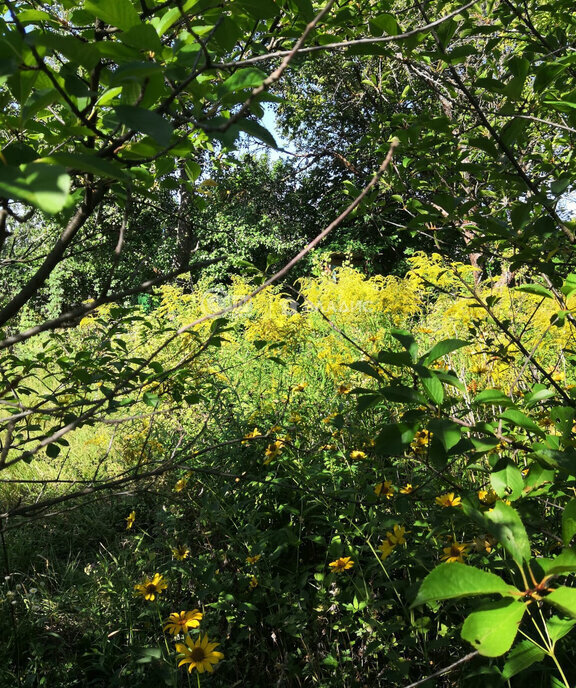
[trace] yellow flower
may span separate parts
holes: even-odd
[[[249,584],[250,589],[253,589],[257,587],[259,583],[257,578],[254,576],[252,576],[250,581]]]
[[[188,664],[188,671],[191,673],[194,668],[201,674],[205,671],[212,672],[214,664],[218,663],[224,656],[222,653],[214,650],[219,644],[214,642],[210,642],[207,635],[201,636],[194,642],[188,634],[185,639],[185,643],[176,643],[176,649],[179,660],[178,667]]]
[[[167,588],[167,584],[161,574],[155,572],[153,579],[145,579],[143,583],[133,586],[138,594],[143,596],[146,601],[153,601],[161,592]]]
[[[454,562],[458,562],[463,563],[464,559],[465,553],[469,546],[467,544],[454,541],[450,546],[443,548],[444,555],[441,558],[441,560],[450,563]]]
[[[184,560],[189,556],[190,552],[189,548],[184,545],[178,545],[178,546],[171,548],[172,553],[174,558],[180,560]]]
[[[179,480],[175,483],[174,488],[173,487],[174,492],[180,492],[184,490],[187,485],[188,481],[188,477],[186,477]]]
[[[446,507],[459,506],[461,503],[461,497],[457,496],[453,493],[448,493],[441,496],[435,498],[436,503],[442,507]]]
[[[374,490],[375,494],[379,497],[386,497],[388,500],[392,497],[395,491],[395,487],[393,486],[391,481],[386,481],[379,483],[375,486]]]
[[[266,465],[268,464],[281,453],[283,445],[283,441],[276,441],[270,444],[269,444],[265,451],[265,457],[264,464]]]
[[[174,635],[181,633],[186,633],[189,628],[197,628],[200,624],[203,615],[197,608],[192,611],[184,611],[177,613],[171,613],[164,627],[164,631],[167,631]]]
[[[135,521],[136,515],[135,511],[132,511],[126,519],[126,530],[130,530],[132,528]]]
[[[336,413],[334,413],[322,419],[322,423],[326,424],[330,424],[334,418],[339,414]]]
[[[259,429],[255,427],[252,432],[244,436],[242,443],[244,445],[250,444],[250,440],[260,435]]]
[[[391,545],[402,545],[406,543],[404,535],[411,531],[406,531],[404,527],[397,525],[393,525],[393,532],[386,532],[387,538]]]
[[[484,504],[489,505],[493,504],[497,501],[498,497],[496,493],[492,489],[487,491],[482,489],[478,491],[478,499]]]
[[[337,389],[337,394],[342,396],[345,395],[349,394],[351,390],[350,386],[345,384],[341,384]]]
[[[429,431],[424,429],[425,430],[418,431],[415,436],[414,439],[410,445],[413,450],[416,454],[421,454],[426,452],[428,447],[429,442],[431,438]]]
[[[335,450],[337,449],[336,445],[331,444],[327,444],[320,447],[319,448],[320,451],[330,451]]]
[[[409,494],[413,492],[415,488],[409,483],[407,483],[404,487],[399,490],[401,494]]]
[[[297,385],[293,388],[294,393],[295,392],[301,392],[307,387],[307,383],[301,383]]]
[[[340,572],[351,569],[354,565],[354,561],[349,557],[342,557],[328,564],[334,572]]]
[[[250,556],[246,557],[246,563],[251,564],[258,562],[261,557],[261,554],[256,554],[258,555]]]
[[[391,543],[388,539],[382,541],[381,545],[377,548],[381,551],[381,558],[384,562],[391,553],[394,549],[395,545]]]
[[[366,453],[360,450],[354,450],[350,452],[350,458],[354,460],[361,459],[363,459],[367,457]]]

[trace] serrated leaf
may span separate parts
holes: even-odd
[[[518,628],[526,610],[526,604],[516,600],[501,600],[485,605],[481,611],[474,612],[468,616],[463,625],[461,637],[470,643],[482,656],[495,657],[502,655],[510,649],[518,632]]]
[[[564,586],[560,586],[544,597],[543,599],[546,603],[551,604],[565,614],[571,616],[572,618],[576,618],[576,588],[571,588]]]
[[[519,566],[530,561],[530,546],[528,537],[524,526],[517,512],[512,507],[507,505],[503,501],[498,501],[490,511],[486,512],[485,517],[489,531],[498,540]]]
[[[418,606],[428,602],[486,594],[499,594],[503,596],[509,596],[517,591],[509,585],[500,577],[492,573],[458,562],[442,563],[431,571],[425,578],[411,607]]]
[[[129,0],[86,0],[84,4],[84,9],[105,22],[124,31],[127,31],[140,24],[140,17]]]
[[[545,657],[545,653],[533,643],[527,640],[524,640],[516,645],[510,652],[507,658],[502,671],[502,678],[506,681],[525,670],[535,663],[540,661]]]
[[[549,637],[554,643],[569,633],[576,623],[576,619],[566,619],[554,616],[547,620],[546,624]]]

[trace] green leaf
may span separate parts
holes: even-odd
[[[562,537],[564,545],[568,545],[576,532],[576,499],[572,499],[565,507],[562,516]]]
[[[275,4],[273,0],[237,0],[236,5],[237,6],[244,9],[253,17],[259,19],[266,19],[276,17],[280,12],[280,8]]]
[[[418,365],[417,371],[424,390],[426,394],[432,402],[440,406],[444,400],[444,390],[442,384],[436,375],[431,371]]]
[[[404,423],[387,424],[383,426],[376,440],[376,448],[385,455],[401,455],[413,440],[417,431],[417,425]]]
[[[425,578],[411,607],[418,606],[428,602],[486,594],[499,594],[503,596],[509,596],[517,591],[509,585],[500,577],[492,573],[458,562],[441,564],[431,571]]]
[[[156,141],[161,146],[166,147],[170,144],[170,140],[174,129],[170,123],[155,112],[134,106],[126,105],[115,106],[115,111],[120,121],[131,129],[141,132],[148,135]]]
[[[564,586],[560,586],[543,598],[544,602],[551,604],[565,614],[574,618],[576,618],[576,588],[571,588]]]
[[[507,409],[498,417],[531,432],[541,437],[545,437],[545,432],[531,419],[519,410],[513,409]]]
[[[411,356],[412,360],[416,360],[417,356],[418,349],[418,345],[413,335],[405,330],[395,329],[390,330],[390,335],[397,339]]]
[[[418,391],[413,388],[402,385],[397,385],[393,386],[389,386],[378,390],[381,396],[388,401],[399,403],[410,403],[425,404],[426,400]]]
[[[448,451],[458,443],[462,436],[462,427],[455,423],[447,419],[432,419],[428,426],[429,431],[433,433],[434,437],[438,439],[442,444],[445,450]]]
[[[508,459],[500,459],[494,467],[490,475],[490,480],[493,488],[500,498],[514,500],[518,498],[522,493],[524,488],[524,484],[521,472],[515,464]]]
[[[553,299],[554,295],[547,289],[543,286],[538,284],[526,284],[515,287],[515,291],[519,291],[525,293],[533,294],[547,298]]]
[[[524,640],[516,645],[510,652],[507,658],[502,671],[502,678],[506,681],[525,670],[535,663],[541,661],[546,655],[542,650],[529,640]]]
[[[149,24],[140,23],[133,26],[127,31],[120,34],[119,39],[126,45],[141,50],[158,52],[162,50],[162,44],[155,29]]]
[[[247,68],[239,69],[221,84],[219,90],[222,95],[228,93],[246,89],[252,89],[261,85],[268,75],[258,68],[252,68]]]
[[[536,562],[540,567],[546,576],[559,574],[563,574],[576,572],[576,549],[572,548],[568,548],[563,550],[561,554],[554,558],[542,558],[536,559]]]
[[[428,365],[440,358],[454,351],[470,344],[468,341],[457,339],[447,339],[437,343],[426,353],[420,358],[420,363],[424,365]]]
[[[486,389],[478,394],[472,402],[476,404],[484,404],[504,406],[509,406],[514,405],[511,399],[500,390],[494,389]]]
[[[566,619],[554,616],[547,620],[546,625],[550,638],[554,643],[569,633],[576,623],[576,619]]]
[[[349,364],[344,364],[345,366],[357,371],[361,372],[376,379],[380,381],[383,379],[380,374],[371,364],[366,361],[357,361]]]
[[[103,178],[107,178],[123,180],[128,178],[120,166],[110,161],[100,158],[95,155],[76,153],[56,153],[49,157],[40,160],[37,162],[55,163],[73,169],[97,175]]]
[[[369,21],[369,27],[373,36],[381,36],[385,34],[397,36],[400,32],[398,23],[395,17],[390,14],[384,13],[376,16]]]
[[[501,600],[484,606],[482,610],[474,612],[467,617],[462,628],[461,637],[470,643],[481,655],[489,657],[497,657],[508,651],[512,645],[517,634],[518,628],[526,610],[526,604],[516,600]]]
[[[20,169],[6,166],[0,166],[0,192],[8,198],[15,198],[29,203],[50,214],[55,214],[62,210],[67,202],[71,181],[64,167],[34,162],[24,166]]]
[[[124,31],[128,31],[133,27],[140,25],[140,17],[129,0],[86,0],[84,4],[84,9],[105,22]]]
[[[519,566],[530,561],[530,546],[527,534],[523,524],[518,514],[512,507],[499,500],[491,511],[486,512],[485,517],[487,523],[487,527],[493,536],[497,538],[498,540]]]
[[[567,298],[576,291],[576,274],[570,273],[565,279],[563,286],[561,287],[561,291]]]
[[[263,126],[254,120],[244,119],[238,125],[241,130],[254,137],[262,141],[272,148],[277,149],[278,147],[273,135]]]

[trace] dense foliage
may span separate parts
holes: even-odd
[[[570,216],[576,125],[576,19],[570,2],[495,0],[484,3],[316,0],[91,0],[51,3],[4,0],[0,17],[0,267],[0,469],[2,564],[2,686],[180,686],[193,680],[218,686],[505,685],[575,685],[576,457],[575,224]],[[266,126],[273,112],[289,150],[282,151]]]

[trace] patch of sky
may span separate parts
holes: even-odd
[[[556,209],[561,219],[567,221],[576,220],[576,189],[562,194],[557,203]]]

